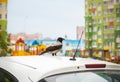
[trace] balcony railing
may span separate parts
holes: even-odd
[[[120,48],[120,43],[117,43],[117,47]]]
[[[116,42],[119,43],[120,43],[120,38],[116,38]]]
[[[114,8],[114,4],[112,3],[110,4],[108,4],[108,9],[113,9]]]

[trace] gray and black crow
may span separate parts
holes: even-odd
[[[53,57],[54,56],[58,53],[56,52],[59,52],[61,50],[62,46],[62,41],[65,40],[64,38],[60,37],[58,38],[56,43],[46,48],[46,51],[41,52],[39,55],[41,55],[45,53],[51,53]]]

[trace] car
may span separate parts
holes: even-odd
[[[56,56],[48,56],[43,55],[39,56],[16,56],[4,57],[0,57],[0,82],[120,82],[120,65],[118,64],[113,63],[100,60],[98,60],[90,58],[76,58],[76,60],[71,60],[70,57]]]

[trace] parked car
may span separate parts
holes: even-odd
[[[0,82],[120,82],[120,65],[104,61],[92,59],[90,58],[76,58],[76,60],[70,60],[70,57],[48,56],[16,56],[12,57],[1,57],[0,60]]]

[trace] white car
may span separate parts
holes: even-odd
[[[96,60],[89,58],[76,58],[76,60],[75,61],[71,60],[70,61],[70,57],[46,56],[15,56],[13,57],[1,57],[0,60],[0,82],[120,82],[120,65],[108,62],[97,60]]]

